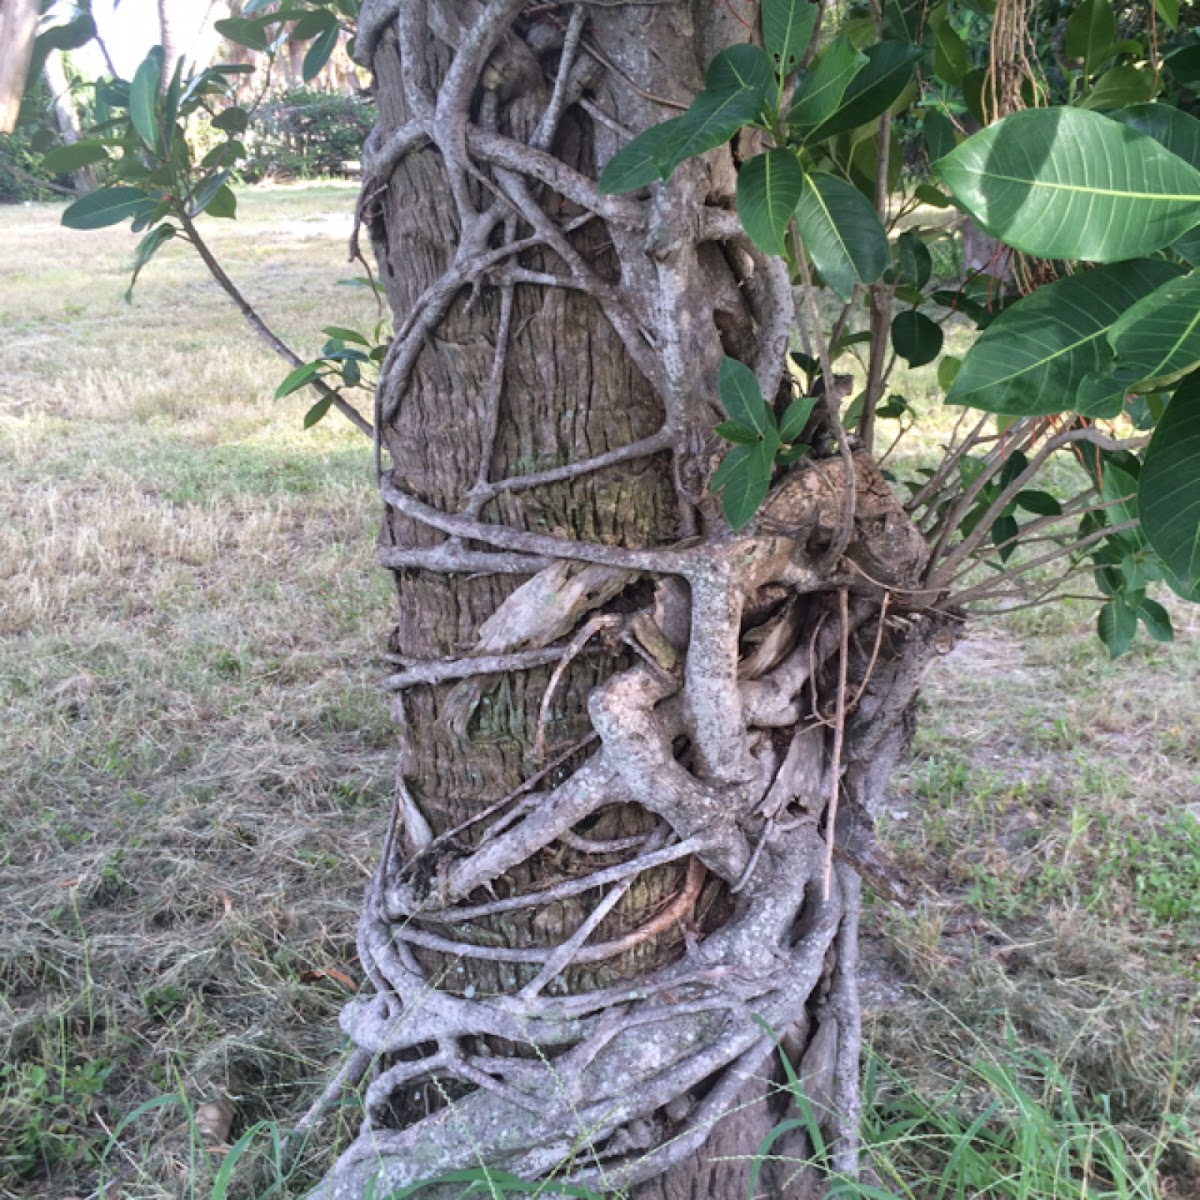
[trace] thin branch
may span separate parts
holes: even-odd
[[[848,589],[840,588],[839,593],[840,648],[837,689],[830,768],[831,777],[830,792],[827,806],[823,887],[823,898],[827,903],[830,898],[833,873],[833,856],[841,781],[842,750],[845,730],[847,675],[849,652],[849,632]]]
[[[822,400],[822,411],[836,440],[844,471],[843,509],[840,528],[825,557],[825,564],[832,566],[838,563],[853,534],[856,502],[856,475],[852,453],[845,430],[841,422],[834,390],[834,377],[831,357],[818,305],[806,248],[798,234],[795,238],[797,250],[796,256],[804,286],[806,307],[811,330],[821,364],[825,390]]]
[[[999,594],[992,585],[998,582],[1006,582],[1046,564],[1057,560],[1068,554],[1074,554],[1110,536],[1139,528],[1140,522],[1135,519],[1103,528],[1069,546],[1064,546],[1057,550],[1038,557],[1009,570],[998,578],[959,593],[952,593],[946,601],[947,605],[960,606],[982,599],[988,599]]]
[[[559,660],[564,652],[564,647],[556,645],[539,649],[524,650],[508,654],[460,658],[442,662],[411,663],[405,671],[386,677],[381,685],[388,691],[397,692],[421,685],[433,685],[452,680],[534,669]]]
[[[1090,427],[1065,431],[1050,438],[1019,475],[1003,488],[972,530],[947,556],[930,581],[934,583],[943,583],[950,577],[957,566],[967,558],[989,534],[992,525],[1012,500],[1039,474],[1042,467],[1052,454],[1068,445],[1085,442],[1106,450],[1124,450],[1144,444],[1143,438],[1120,441],[1106,437]]]
[[[504,549],[535,555],[593,563],[659,574],[686,574],[700,561],[695,550],[669,548],[650,550],[627,549],[605,544],[532,533],[445,513],[426,504],[397,487],[386,475],[380,482],[380,492],[386,503],[416,521],[454,537],[480,541]]]
[[[593,457],[559,467],[506,478],[495,482],[477,484],[472,492],[472,496],[481,496],[486,499],[503,492],[522,490],[578,478],[618,464],[650,456],[673,448],[673,439],[669,430],[663,428],[651,436]]]
[[[293,367],[300,367],[304,362],[265,322],[226,273],[205,242],[181,202],[175,208],[175,214],[186,234],[214,279],[230,298],[253,330],[276,354]],[[368,438],[374,437],[374,428],[340,394],[318,379],[313,379],[309,385],[324,399],[331,400],[332,406]]]

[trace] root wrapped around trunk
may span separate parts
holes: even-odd
[[[854,1170],[859,1026],[854,972],[859,883],[855,867],[871,860],[871,809],[907,737],[909,714],[922,666],[945,645],[946,620],[908,607],[903,596],[924,563],[921,545],[865,455],[858,463],[857,523],[845,556],[829,579],[815,565],[841,506],[842,462],[828,459],[780,486],[748,533],[674,551],[646,606],[611,614],[606,629],[635,650],[634,663],[593,687],[588,704],[595,738],[509,796],[482,820],[424,841],[400,820],[367,896],[359,947],[376,992],[345,1010],[344,1030],[374,1062],[363,1131],[318,1195],[358,1197],[372,1178],[393,1189],[482,1163],[523,1178],[564,1176],[604,1193],[631,1192],[696,1154],[725,1120],[736,1124],[744,1157],[722,1171],[745,1174],[747,1128],[766,1133],[790,1111],[787,1058],[835,1148],[837,1169]],[[651,873],[671,881],[655,911],[612,917]],[[809,1186],[793,1137],[790,1152],[771,1154],[783,1196]],[[556,939],[538,939],[538,917],[568,903],[575,922]],[[547,884],[545,871],[528,871],[529,887],[512,884],[530,865],[556,855],[571,865]],[[512,945],[494,931],[519,920],[530,925],[529,945]],[[615,811],[635,833],[598,839],[596,832]],[[612,978],[606,986],[578,988],[579,972],[604,967]],[[638,971],[642,948],[667,945],[665,960]],[[480,963],[498,983],[485,991],[472,981]],[[525,626],[519,591],[507,619]],[[525,587],[524,603],[545,603],[541,588]],[[583,651],[577,639],[555,643],[563,655]]]
[[[366,0],[358,50],[377,75],[380,122],[364,153],[363,219],[397,320],[377,399],[381,493],[388,508],[380,558],[396,575],[398,613],[388,683],[402,736],[395,815],[361,918],[360,953],[373,989],[342,1016],[366,1079],[363,1129],[313,1195],[350,1200],[481,1167],[523,1178],[568,1180],[604,1196],[742,1196],[754,1170],[772,1195],[803,1197],[814,1185],[801,1132],[781,1134],[758,1169],[753,1152],[804,1094],[833,1151],[827,1169],[855,1172],[859,1027],[855,979],[860,868],[894,889],[872,846],[872,813],[907,738],[918,681],[931,656],[948,648],[950,621],[919,588],[928,550],[868,453],[839,449],[783,471],[751,525],[732,534],[707,490],[719,451],[713,383],[723,353],[752,364],[767,397],[785,399],[793,297],[785,268],[756,252],[729,218],[733,173],[725,156],[687,164],[647,196],[602,197],[591,180],[628,134],[670,114],[698,85],[698,64],[733,37],[722,16],[670,4],[555,11],[513,0]],[[462,1183],[419,1193],[458,1196]]]

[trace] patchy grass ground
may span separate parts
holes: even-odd
[[[104,1154],[110,1197],[211,1196],[215,1163],[188,1122],[204,1102],[232,1099],[234,1139],[262,1119],[286,1125],[302,1111],[342,1047],[335,1013],[358,976],[353,941],[356,904],[389,808],[392,738],[376,679],[390,615],[388,580],[372,567],[376,517],[366,444],[334,419],[302,432],[303,398],[270,399],[281,372],[183,248],[168,248],[146,273],[131,308],[121,300],[132,241],[122,231],[60,235],[53,206],[0,209],[0,363],[7,383],[0,405],[0,820],[0,1196],[96,1197]],[[896,1195],[933,1196],[950,1154],[936,1143],[937,1114],[971,1113],[1000,1086],[998,1118],[1032,1096],[1069,1141],[1068,1099],[1087,1130],[1112,1129],[1162,1188],[1130,1195],[1200,1196],[1194,1150],[1200,1070],[1197,994],[1200,977],[1200,615],[1176,608],[1180,640],[1171,648],[1142,643],[1114,664],[1091,636],[1092,609],[1080,604],[985,623],[930,676],[916,755],[899,779],[888,831],[911,873],[928,884],[914,912],[871,908],[869,945],[886,964],[871,974],[880,1177]],[[340,288],[353,191],[332,186],[246,192],[237,224],[216,227],[215,243],[256,304],[301,351],[317,349],[322,324],[370,325],[375,306],[363,290]],[[266,1165],[243,1182],[244,1195],[266,1194]],[[909,383],[927,403],[934,393],[929,370]],[[283,1193],[295,1192],[321,1163],[317,1153]],[[976,1182],[961,1195],[1018,1195]]]

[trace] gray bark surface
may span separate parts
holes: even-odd
[[[679,112],[713,52],[748,35],[723,6],[639,5],[524,12],[518,0],[367,0],[357,52],[376,74],[379,123],[364,152],[363,219],[398,328],[382,370],[376,411],[385,517],[379,556],[396,577],[393,709],[401,734],[396,816],[365,904],[359,948],[376,993],[348,1006],[342,1024],[369,1065],[364,1130],[313,1195],[345,1200],[484,1164],[526,1178],[569,1178],[602,1194],[652,1200],[745,1195],[756,1146],[794,1108],[781,1051],[828,1127],[836,1170],[854,1171],[859,1021],[854,976],[859,864],[871,860],[871,814],[904,743],[921,670],[946,634],[947,618],[906,605],[928,551],[867,453],[846,453],[783,472],[759,515],[736,536],[722,520],[707,485],[720,454],[715,378],[723,353],[750,363],[770,397],[783,386],[793,298],[784,272],[751,249],[729,219],[735,172],[727,151],[682,166],[669,183],[632,197],[597,197],[592,181],[629,134]],[[816,1187],[802,1137],[781,1138],[761,1179],[772,1195],[800,1200]],[[843,528],[848,491],[857,504],[853,527]],[[458,1196],[462,1184],[420,1194]]]

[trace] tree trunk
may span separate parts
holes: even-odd
[[[15,128],[18,119],[36,36],[39,8],[38,0],[0,0],[0,133],[11,133]]]
[[[632,197],[598,196],[593,180],[628,135],[677,113],[699,87],[704,62],[748,32],[724,5],[646,5],[528,9],[524,0],[366,0],[356,51],[376,76],[379,123],[365,147],[362,218],[397,322],[376,395],[386,513],[379,558],[396,576],[397,613],[388,683],[402,737],[395,816],[363,911],[359,950],[375,994],[349,1005],[342,1020],[369,1078],[364,1129],[314,1195],[344,1200],[483,1165],[524,1178],[568,1178],[601,1193],[655,1200],[746,1195],[755,1149],[778,1122],[798,1114],[785,1070],[795,1071],[834,1149],[826,1168],[855,1169],[859,1023],[855,977],[859,866],[871,856],[871,813],[906,739],[920,671],[947,638],[946,619],[904,604],[928,552],[867,453],[814,460],[785,472],[751,525],[732,534],[707,488],[720,453],[715,379],[724,353],[752,365],[767,396],[785,398],[793,298],[786,270],[747,243],[731,213],[734,170],[728,151],[683,165],[669,182]],[[802,1137],[781,1136],[761,1180],[772,1196],[802,1197],[815,1187]],[[847,488],[857,497],[853,528],[843,528]],[[420,1194],[458,1196],[461,1183]]]
[[[176,7],[178,0],[157,0],[157,6],[160,40],[164,53],[162,85],[165,89],[172,77],[178,60],[185,49],[183,42],[183,32],[181,28],[180,11]]]
[[[61,52],[53,51],[48,56],[43,69],[46,82],[51,94],[54,111],[55,123],[63,144],[73,144],[79,141],[81,134],[79,118],[72,99],[70,87],[66,75]],[[71,185],[78,193],[94,190],[96,186],[95,170],[91,167],[84,167],[71,173]]]

